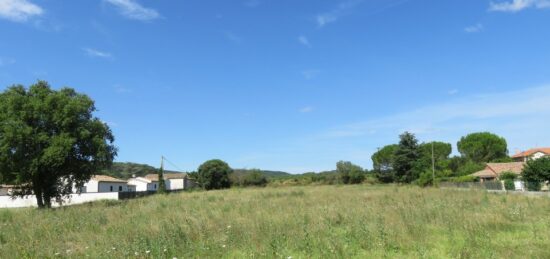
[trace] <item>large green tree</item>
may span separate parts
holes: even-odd
[[[230,181],[229,176],[232,172],[232,170],[227,163],[223,161],[218,159],[217,159],[207,161],[201,165],[198,169],[198,181],[201,186],[207,190],[230,188]]]
[[[78,189],[91,178],[93,174],[110,165],[116,155],[116,149],[112,144],[114,140],[113,134],[107,125],[98,118],[93,116],[95,109],[94,102],[88,96],[81,94],[70,88],[63,88],[57,91],[50,88],[47,82],[39,81],[27,89],[20,85],[12,86],[0,94],[0,173],[4,182],[8,182],[19,186],[13,195],[20,196],[35,194],[39,208],[51,207],[52,201],[62,202],[63,198],[72,193],[74,186]]]
[[[478,133],[471,133],[466,136],[462,137],[457,144],[458,150],[462,156],[476,163],[484,163],[506,158],[508,156],[507,143],[505,139],[497,135],[487,132],[480,132]]]
[[[378,180],[385,183],[392,182],[396,179],[394,179],[393,163],[395,152],[399,146],[397,144],[393,144],[385,146],[372,155],[371,157],[373,164],[373,171]]]
[[[417,168],[417,164],[420,157],[420,152],[417,140],[413,133],[406,132],[400,135],[400,141],[398,146],[395,152],[393,162],[393,169],[395,173],[395,177],[397,182],[405,183],[409,183],[417,179],[421,172]]]
[[[336,167],[337,167],[336,171],[340,176],[344,184],[357,184],[362,182],[365,178],[365,173],[363,169],[359,166],[355,165],[350,162],[346,161],[339,161]]]
[[[528,190],[536,190],[540,189],[540,183],[543,182],[550,181],[550,157],[544,157],[537,159],[533,160],[529,160],[524,167],[521,175],[523,180],[527,183]]]

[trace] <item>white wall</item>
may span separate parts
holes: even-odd
[[[99,185],[98,192],[126,192],[128,191],[128,187],[127,183],[111,182],[99,182]]]
[[[151,182],[153,183],[148,183],[147,186],[147,191],[156,191],[158,188],[158,182],[156,181]]]
[[[169,179],[164,182],[166,182],[166,186],[167,190],[179,190],[184,189],[184,179]]]
[[[72,194],[71,193],[70,198],[65,201],[64,205],[72,205],[101,200],[118,200],[118,195],[117,191],[112,193],[92,193]],[[33,207],[37,207],[36,199],[34,195],[31,195],[24,198],[19,198],[13,199],[9,196],[0,196],[0,208],[10,208]],[[52,206],[56,207],[60,206],[56,203],[53,203]]]
[[[128,180],[128,184],[135,185],[136,187],[135,191],[139,191],[137,192],[143,191],[147,191],[147,182],[145,182],[141,180],[134,178],[132,178]]]
[[[85,189],[84,187],[82,190],[82,192],[91,193],[97,193],[98,191],[98,182],[94,180],[91,180],[84,184]]]

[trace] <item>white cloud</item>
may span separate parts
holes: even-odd
[[[304,107],[299,110],[301,113],[309,113],[313,111],[314,109],[314,107],[308,106]]]
[[[234,43],[238,44],[242,43],[242,38],[230,31],[225,31],[224,34],[227,39]]]
[[[160,18],[160,14],[154,9],[144,7],[137,2],[133,0],[104,0],[104,1],[117,7],[122,15],[130,19],[145,21],[153,20],[159,18]]]
[[[516,91],[472,96],[455,100],[450,102],[420,108],[416,110],[333,128],[323,133],[322,137],[331,138],[352,137],[368,135],[380,132],[385,133],[390,133],[394,135],[406,130],[425,136],[444,135],[452,135],[457,132],[463,134],[471,131],[490,130],[510,136],[522,136],[526,132],[531,132],[525,138],[537,132],[544,132],[546,128],[550,127],[550,121],[542,119],[550,117],[550,86],[544,86]],[[517,127],[524,128],[524,131],[517,131]],[[531,124],[522,123],[528,121],[535,122]],[[502,126],[504,125],[513,125],[513,128]],[[454,139],[461,136],[454,135]],[[545,126],[540,127],[541,123]]]
[[[489,11],[512,12],[518,12],[528,8],[535,8],[539,9],[550,8],[550,0],[511,0],[513,1],[499,2],[498,3],[492,2],[490,4]]]
[[[346,14],[351,9],[364,1],[362,0],[348,0],[350,1],[341,2],[337,7],[330,11],[325,13],[319,14],[316,17],[316,23],[317,23],[319,27],[323,27],[328,24],[336,21],[342,16]]]
[[[303,74],[304,78],[308,80],[316,78],[320,73],[322,71],[314,69],[308,69],[310,70],[306,70],[302,71],[302,76]]]
[[[302,35],[298,37],[298,41],[303,45],[307,47],[311,47],[311,45],[307,37]]]
[[[478,24],[466,27],[465,29],[464,27],[464,31],[468,33],[472,33],[481,32],[484,28],[484,26],[482,24],[478,23]]]
[[[41,7],[26,0],[0,0],[0,17],[5,19],[17,22],[24,22],[33,17],[42,15],[44,12]]]
[[[16,60],[12,58],[4,58],[0,57],[0,67],[5,66],[11,65],[16,63]]]
[[[105,58],[109,59],[113,57],[112,56],[111,53],[106,52],[97,50],[96,49],[88,48],[83,48],[83,50],[88,56],[93,57]]]

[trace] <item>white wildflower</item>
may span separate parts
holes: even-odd
[[[150,250],[148,250],[144,253],[149,254],[150,252]]]
[[[225,243],[223,246],[222,244],[222,248],[225,248],[226,247]]]

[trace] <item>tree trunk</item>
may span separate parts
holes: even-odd
[[[44,202],[42,194],[42,190],[39,188],[34,188],[35,195],[37,202],[38,208],[43,209],[45,205],[44,206]]]

